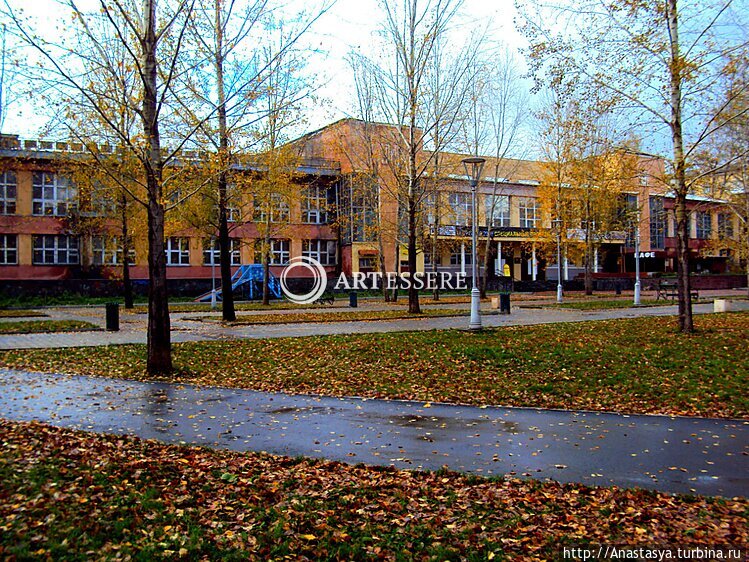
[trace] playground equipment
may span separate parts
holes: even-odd
[[[263,265],[259,264],[254,264],[250,265],[241,265],[232,276],[232,291],[236,294],[237,290],[241,288],[245,294],[247,299],[251,300],[262,295],[263,279]],[[268,286],[270,294],[276,298],[281,298],[281,289],[279,281],[273,274],[269,272]],[[212,290],[196,298],[195,302],[211,302]],[[216,300],[221,300],[222,296],[222,289],[216,289]]]

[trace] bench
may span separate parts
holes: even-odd
[[[675,298],[678,297],[678,284],[675,282],[661,281],[656,288],[656,301],[661,299],[665,300],[669,298],[673,304]],[[692,288],[691,293],[692,298],[697,299],[699,298],[699,291]]]

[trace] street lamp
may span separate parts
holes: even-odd
[[[481,330],[480,307],[480,293],[477,284],[478,272],[477,261],[477,216],[476,193],[477,188],[483,167],[486,160],[480,157],[470,157],[462,160],[470,184],[472,195],[472,279],[471,302],[469,329],[474,330]]]
[[[640,254],[640,212],[638,208],[637,213],[637,222],[635,228],[635,255],[636,275],[636,279],[634,287],[634,305],[638,307],[641,303],[640,264],[639,256]]]
[[[561,230],[563,221],[559,218],[552,220],[552,224],[557,233],[557,266],[558,274],[557,293],[556,302],[560,304],[563,302],[562,270],[561,253]]]

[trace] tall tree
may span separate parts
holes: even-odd
[[[724,56],[745,44],[745,40],[737,37],[735,19],[744,16],[739,7],[734,8],[731,0],[702,3],[681,3],[677,0],[651,0],[622,2],[618,0],[583,0],[574,6],[557,4],[548,8],[533,0],[533,4],[522,1],[523,29],[530,42],[528,53],[532,70],[540,82],[562,75],[574,75],[592,91],[604,89],[634,121],[651,132],[667,131],[675,205],[680,331],[693,331],[692,308],[689,273],[689,226],[686,199],[696,179],[691,173],[693,160],[699,148],[730,121],[724,105],[716,104]]]
[[[181,166],[169,166],[198,128],[194,122],[184,123],[175,99],[175,77],[183,51],[183,43],[195,0],[186,0],[159,7],[157,0],[130,1],[100,0],[98,9],[87,12],[70,0],[65,4],[73,16],[70,29],[74,39],[45,36],[41,29],[33,29],[5,2],[5,10],[20,38],[37,51],[44,63],[38,69],[36,77],[41,83],[54,84],[59,103],[68,109],[66,122],[72,136],[80,137],[80,119],[93,120],[103,132],[102,137],[115,139],[118,147],[140,164],[140,193],[131,192],[132,197],[146,209],[147,223],[149,285],[147,367],[149,373],[170,372],[172,367],[164,230],[165,213],[171,197],[175,205],[185,196],[177,190],[169,191],[184,172]],[[131,127],[116,117],[123,111],[137,115],[139,127]],[[162,127],[168,122],[168,144],[162,143]],[[80,138],[90,147],[96,138]]]

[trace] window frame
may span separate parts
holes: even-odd
[[[18,191],[17,176],[15,170],[6,170],[0,174],[0,215],[15,215],[17,211],[17,199]],[[12,196],[10,196],[8,192],[12,190]],[[12,181],[8,178],[12,175]]]
[[[32,216],[55,216],[59,217],[66,216],[78,208],[77,198],[78,194],[77,188],[68,177],[54,172],[34,171],[32,175]],[[47,190],[50,190],[51,198],[47,196]]]
[[[167,266],[180,267],[190,266],[190,239],[187,237],[168,237],[165,241],[165,250]],[[172,263],[172,256],[177,256],[178,263]],[[177,247],[173,247],[176,241]]]
[[[80,264],[80,244],[77,236],[65,235],[50,235],[44,234],[32,236],[32,265],[55,265],[68,266]],[[61,255],[65,255],[66,259],[62,261],[59,259]],[[37,247],[40,240],[42,243],[41,247]],[[65,240],[65,245],[60,244]],[[46,259],[51,255],[51,260]],[[53,242],[49,246],[47,242]],[[41,259],[36,258],[41,255]]]
[[[218,237],[203,238],[203,266],[220,266],[220,251]],[[237,238],[230,238],[230,266],[241,266],[241,256],[240,252],[241,240]]]
[[[337,259],[337,250],[335,240],[313,239],[304,239],[302,242],[302,256],[316,259],[322,266],[331,266],[336,265]],[[316,248],[312,248],[313,244]]]
[[[540,207],[538,198],[526,196],[527,197],[518,197],[519,228],[536,228],[540,220]],[[528,213],[532,210],[532,214]]]
[[[11,265],[18,265],[18,238],[17,234],[0,234],[0,265],[6,266]],[[11,261],[8,257],[13,254],[13,258]],[[13,243],[12,246],[8,243],[11,239]]]

